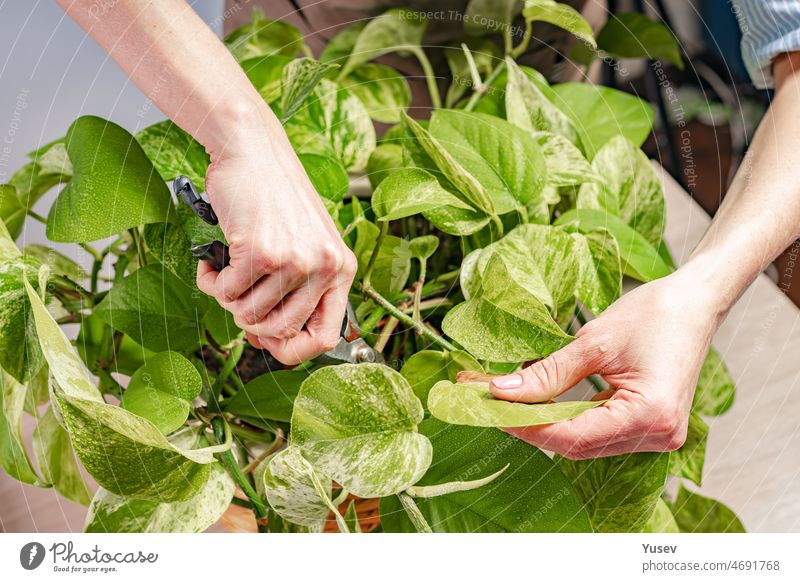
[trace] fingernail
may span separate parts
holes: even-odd
[[[513,374],[511,375],[505,376],[493,379],[492,383],[494,387],[502,390],[507,389],[512,389],[517,388],[521,386],[523,381],[522,377],[518,374]]]

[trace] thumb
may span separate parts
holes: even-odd
[[[494,378],[490,385],[492,395],[500,399],[516,402],[533,403],[548,401],[574,386],[583,379],[595,372],[599,362],[599,350],[594,350],[588,338],[580,337],[571,343],[541,360],[514,374]]]

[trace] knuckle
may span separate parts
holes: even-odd
[[[677,429],[666,435],[666,438],[664,442],[665,447],[665,451],[674,451],[680,449],[686,441],[688,431]]]
[[[335,348],[338,344],[340,339],[338,333],[334,332],[328,332],[323,335],[319,338],[318,346],[321,350],[326,352],[331,350]]]
[[[671,435],[680,430],[678,412],[672,404],[662,403],[663,404],[655,403],[655,407],[652,414],[650,424],[650,431],[658,435]]]
[[[341,272],[347,279],[351,280],[355,277],[358,267],[358,263],[354,253],[350,249],[346,249],[343,266]]]
[[[522,371],[522,375],[527,377],[527,379],[530,383],[547,391],[552,387],[557,386],[560,375],[560,366],[556,357],[551,356],[533,364]]]
[[[283,340],[287,340],[292,339],[298,335],[299,335],[300,331],[297,327],[286,324],[281,324],[283,325],[276,326],[272,333],[273,337]]]

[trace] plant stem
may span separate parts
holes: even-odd
[[[491,85],[505,68],[505,60],[496,67],[485,81],[481,90],[474,91],[464,108],[463,111],[469,112],[473,110],[482,96],[486,94],[491,89]]]
[[[241,343],[234,346],[224,364],[216,380],[212,390],[214,397],[218,400],[223,386],[241,357],[244,349],[244,344]]]
[[[361,327],[362,334],[366,334],[371,332],[380,321],[386,314],[386,310],[378,306],[372,312],[366,319],[362,322]]]
[[[411,521],[414,526],[419,533],[433,533],[432,529],[414,501],[408,494],[402,492],[398,494],[398,498]]]
[[[381,305],[387,312],[409,327],[416,330],[421,330],[421,334],[437,345],[448,351],[454,351],[458,348],[426,326],[420,325],[411,317],[404,313],[370,286],[365,285],[363,281],[359,288],[363,293],[371,298]]]
[[[526,26],[525,31],[520,43],[511,51],[512,58],[517,58],[527,50],[531,39],[532,33],[532,20],[526,20]]]
[[[285,441],[283,429],[278,428],[275,435],[275,438],[271,444],[257,457],[252,460],[243,470],[244,474],[249,474],[253,472],[261,462],[277,450]]]
[[[379,352],[383,351],[396,328],[398,324],[398,319],[394,317],[390,317],[384,325],[382,330],[375,344],[374,349]]]
[[[252,504],[248,501],[239,498],[235,496],[231,498],[231,503],[240,507],[241,507],[252,510],[253,508]]]
[[[231,476],[249,500],[256,518],[257,527],[259,533],[267,533],[267,509],[265,505],[242,471],[232,451],[229,450],[217,455],[219,459],[226,468]],[[226,422],[220,415],[211,420],[217,442],[223,442]]]
[[[369,260],[362,279],[364,287],[371,287],[370,281],[372,272],[381,248],[382,242],[388,232],[389,225],[389,221],[383,221],[381,225],[380,230],[375,242],[375,246]]]
[[[423,49],[419,47],[408,47],[418,60],[423,70],[431,100],[432,107],[435,109],[441,108],[441,98],[434,71],[430,62]]]
[[[266,432],[261,432],[238,425],[234,424],[230,424],[230,429],[232,433],[243,439],[264,443],[273,443],[274,439],[270,433]]]
[[[147,266],[147,261],[144,247],[142,243],[141,235],[137,226],[133,228],[129,229],[133,242],[133,244],[136,250],[140,266]]]
[[[476,90],[482,90],[483,84],[476,64],[473,55],[465,43],[460,43],[465,56],[473,85]]]

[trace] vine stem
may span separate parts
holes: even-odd
[[[468,112],[472,111],[477,104],[480,98],[487,93],[493,83],[504,69],[505,67],[505,60],[496,67],[484,82],[481,90],[474,91],[464,108],[463,111]]]
[[[236,483],[249,500],[252,506],[253,512],[256,518],[257,527],[259,533],[267,533],[267,508],[243,472],[231,449],[217,455],[220,460]],[[222,417],[218,416],[211,420],[217,442],[223,442],[226,422]]]
[[[362,282],[359,287],[362,292],[380,305],[390,314],[410,328],[417,330],[424,336],[432,342],[448,351],[454,351],[458,348],[426,326],[421,325],[410,316],[406,314],[395,306],[369,285]]]
[[[383,221],[378,235],[375,242],[375,246],[366,267],[364,275],[362,279],[364,286],[371,287],[371,275],[381,248],[382,242],[388,232],[389,225],[389,221]]]
[[[422,67],[424,75],[426,79],[427,86],[431,99],[431,104],[434,109],[440,109],[442,105],[441,102],[441,98],[433,68],[425,52],[419,47],[409,47],[414,54]]]
[[[532,35],[532,20],[526,20],[526,24],[525,31],[520,43],[516,47],[512,49],[511,54],[512,58],[516,58],[523,54],[528,48]]]

